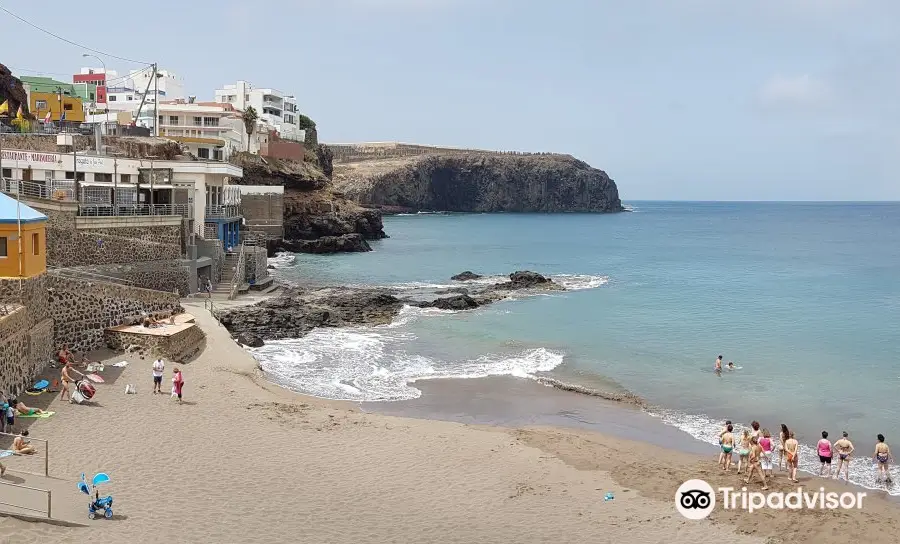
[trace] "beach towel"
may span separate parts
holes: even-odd
[[[52,411],[47,411],[47,412],[31,414],[28,415],[18,414],[18,418],[48,418],[54,415],[56,413]]]
[[[14,455],[15,453],[11,450],[0,450],[0,458],[9,457]]]
[[[118,367],[125,367],[129,364],[128,363],[127,361],[120,361],[122,362],[115,363],[111,366]]]

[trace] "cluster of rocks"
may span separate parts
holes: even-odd
[[[236,308],[219,313],[217,317],[239,343],[252,347],[262,346],[265,340],[298,338],[319,327],[338,327],[358,325],[380,325],[390,323],[405,305],[448,310],[471,310],[509,297],[516,291],[555,290],[566,289],[543,275],[529,271],[518,271],[509,275],[509,281],[468,289],[463,287],[455,288],[450,296],[424,301],[398,296],[396,292],[383,288],[353,288],[349,287],[295,288],[280,296],[249,306]],[[466,281],[482,277],[468,271]]]

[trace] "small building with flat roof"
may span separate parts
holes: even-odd
[[[46,272],[46,228],[47,216],[24,204],[0,192],[0,278],[31,278]]]

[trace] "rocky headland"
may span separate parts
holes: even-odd
[[[493,284],[457,288],[447,296],[424,301],[402,296],[396,291],[386,288],[327,287],[321,288],[294,288],[282,295],[250,306],[240,307],[221,312],[217,317],[239,343],[257,348],[267,340],[299,338],[318,327],[339,327],[361,325],[381,325],[390,323],[405,305],[448,310],[470,310],[505,299],[521,292],[561,291],[566,289],[543,275],[529,271],[518,271],[509,275],[509,280]]]
[[[379,209],[386,213],[432,211],[465,212],[614,212],[623,211],[616,184],[606,173],[568,155],[445,151],[436,149],[410,157],[396,157],[383,153],[367,159],[365,155],[348,157],[344,162],[338,162],[341,156],[337,154],[334,165],[334,186],[348,197],[363,206]]]

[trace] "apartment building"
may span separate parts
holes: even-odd
[[[159,136],[181,142],[197,159],[225,161],[232,153],[244,149],[244,139],[239,129],[243,126],[225,120],[233,118],[238,114],[231,106],[212,103],[195,103],[178,100],[171,102],[167,101],[156,104],[156,113],[159,126]],[[153,127],[154,108],[150,106],[143,109],[137,123],[142,126]]]
[[[266,125],[278,131],[281,138],[291,140],[302,141],[305,135],[299,126],[299,110],[295,96],[272,88],[256,88],[247,81],[240,80],[233,84],[226,84],[222,88],[215,90],[215,102],[222,104],[229,104],[238,110],[243,111],[250,105],[257,111],[260,121]]]

